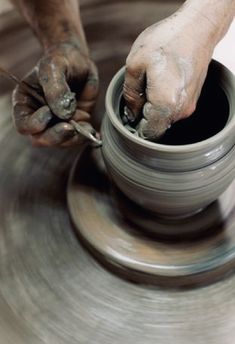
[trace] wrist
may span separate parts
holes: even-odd
[[[74,34],[72,35],[66,36],[64,40],[57,40],[54,42],[45,46],[44,49],[44,55],[45,57],[58,56],[68,56],[66,57],[72,56],[77,53],[81,54],[84,58],[89,59],[90,59],[90,54],[88,46],[81,41],[80,37]]]
[[[53,46],[54,46],[70,42],[75,46],[79,46],[79,48],[88,53],[88,48],[85,35],[80,18],[81,17],[77,17],[74,21],[70,20],[71,16],[58,16],[51,21],[51,18],[44,18],[39,24],[36,30],[35,30],[44,50],[47,51]]]
[[[85,50],[87,47],[86,39],[84,33],[80,16],[80,10],[77,0],[55,0],[51,1],[47,0],[12,0],[17,6],[24,16],[38,38],[44,50],[48,50],[52,46],[54,46],[64,42],[67,42],[76,37]]]
[[[196,32],[203,34],[203,39],[207,38],[209,43],[210,43],[214,46],[221,40],[227,31],[234,17],[235,13],[235,0],[206,0],[202,1],[194,0],[187,0],[182,7],[182,12],[186,12],[185,15],[192,17],[195,24],[194,28]]]
[[[65,29],[66,24],[63,24],[63,27],[57,27],[57,31],[53,35],[53,30],[48,30],[48,32],[47,33],[43,32],[42,34],[38,33],[38,37],[42,45],[44,51],[46,52],[55,47],[68,44],[82,51],[86,54],[88,55],[89,51],[84,35],[76,28],[70,28],[65,30],[64,27]]]

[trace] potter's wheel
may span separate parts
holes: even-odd
[[[142,283],[163,283],[168,286],[202,283],[208,283],[232,271],[235,266],[235,201],[234,197],[235,187],[235,181],[218,200],[206,209],[188,218],[173,220],[162,219],[150,214],[134,204],[113,187],[109,180],[100,149],[94,150],[86,149],[78,158],[71,173],[68,194],[69,208],[73,219],[79,233],[88,245],[103,262],[110,265],[127,278]],[[176,234],[173,238],[174,230]],[[181,230],[181,235],[177,234]]]
[[[65,191],[70,167],[78,151],[39,149],[31,147],[27,140],[17,135],[12,127],[10,116],[10,97],[11,85],[0,81],[0,171],[0,329],[0,344],[37,344],[42,343],[51,344],[104,343],[151,344],[155,343],[166,344],[173,342],[177,344],[233,343],[235,335],[235,276],[231,276],[207,287],[188,290],[168,290],[133,284],[117,277],[100,266],[80,244],[68,216]],[[89,0],[85,14],[88,24],[88,32],[95,32],[96,36],[92,42],[93,50],[103,70],[102,84],[106,85],[114,73],[121,65],[132,37],[126,36],[125,23],[119,24],[123,14],[126,19],[136,8],[136,3],[130,4],[122,10],[119,5],[112,5],[110,0],[97,9]],[[29,30],[13,15],[11,31],[4,29],[0,35],[2,51],[0,57],[11,70],[23,74],[36,60],[39,50]],[[112,44],[114,32],[120,32],[119,38],[123,42],[124,50],[114,51],[114,45],[103,42],[103,50],[99,50],[101,35],[104,29],[112,34],[110,38]],[[148,24],[143,19],[156,17],[156,1],[146,3],[137,20],[144,26]],[[101,24],[101,18],[112,12],[112,29],[104,27],[107,23]],[[114,65],[108,63],[113,53],[116,57]],[[100,29],[100,32],[93,27],[94,20]],[[164,1],[167,7],[171,6],[171,1]],[[136,30],[136,24],[128,27]]]

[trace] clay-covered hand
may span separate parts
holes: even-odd
[[[13,96],[14,122],[19,132],[26,135],[30,135],[34,144],[44,146],[60,146],[65,147],[84,142],[84,137],[79,135],[71,124],[67,123],[72,119],[84,126],[88,131],[93,132],[94,130],[90,124],[90,114],[95,102],[98,91],[98,75],[96,67],[90,58],[87,47],[83,48],[76,39],[53,46],[47,50],[44,55],[32,71],[25,77],[24,82],[40,95],[44,98],[44,102],[40,102],[28,92],[25,89],[22,85],[16,87]]]
[[[124,86],[124,96],[127,106],[125,110],[126,115],[130,122],[136,122],[139,135],[143,138],[151,140],[155,140],[163,134],[174,122],[187,117],[193,113],[198,99],[207,73],[208,67],[219,33],[216,38],[213,24],[209,19],[205,18],[195,9],[184,8],[165,20],[151,26],[141,33],[133,45],[126,61],[126,72]]]

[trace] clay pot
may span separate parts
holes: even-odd
[[[160,215],[177,217],[188,216],[204,208],[217,199],[229,186],[235,176],[235,78],[230,71],[218,62],[212,61],[209,69],[213,75],[213,80],[223,91],[228,103],[228,116],[223,129],[211,137],[197,143],[182,145],[167,145],[150,142],[142,139],[134,135],[123,126],[120,116],[120,103],[125,71],[123,67],[114,77],[108,88],[106,96],[106,114],[102,124],[103,156],[107,169],[114,182],[123,193],[133,201],[145,208]]]

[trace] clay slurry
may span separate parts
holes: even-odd
[[[223,129],[229,117],[229,104],[226,96],[219,84],[221,77],[210,65],[205,83],[198,101],[195,112],[188,118],[177,122],[156,142],[165,145],[182,145],[196,143],[207,139],[213,136]],[[123,111],[123,106],[121,103],[121,111]]]

